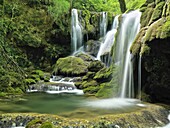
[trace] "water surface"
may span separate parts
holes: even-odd
[[[139,105],[140,101],[132,99],[122,99],[118,98],[98,100],[83,96],[78,95],[66,94],[56,94],[36,93],[28,93],[18,100],[6,101],[1,101],[0,104],[0,112],[3,113],[39,113],[54,114],[66,117],[72,117],[85,118],[92,117],[100,115],[112,114],[125,113],[135,111],[140,109],[144,107]]]

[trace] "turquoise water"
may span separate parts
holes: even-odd
[[[141,109],[141,107],[137,105],[139,101],[133,100],[124,100],[116,99],[98,100],[83,96],[78,95],[64,94],[55,94],[55,95],[43,93],[30,93],[23,96],[23,97],[16,100],[9,101],[5,100],[0,102],[0,112],[3,113],[38,113],[55,114],[66,117],[74,117],[85,118],[91,116],[95,116],[108,114],[119,113],[124,113],[133,111]]]

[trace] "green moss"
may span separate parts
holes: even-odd
[[[159,19],[160,18],[161,18],[163,8],[165,4],[165,2],[160,2],[159,5],[158,3],[154,9],[152,16],[150,20],[150,23],[149,24]]]
[[[135,39],[135,40],[132,45],[130,49],[130,52],[135,55],[136,54],[140,52],[140,49],[143,42],[142,41],[143,37],[144,38],[147,28],[142,28]]]
[[[166,21],[163,25],[161,31],[161,33],[160,38],[163,39],[170,37],[170,16],[165,19]]]
[[[38,75],[41,80],[45,79],[44,78],[44,74],[45,75],[43,71],[41,70],[35,70],[31,72],[33,73],[32,74]]]
[[[85,88],[92,86],[97,86],[99,84],[94,80],[90,80],[88,81],[84,81],[82,84],[84,89]]]
[[[83,92],[87,94],[96,94],[100,88],[99,86],[93,87],[95,86],[90,86],[90,87],[83,89]]]
[[[105,98],[109,98],[113,96],[113,92],[111,84],[110,86],[109,83],[104,83],[100,85],[101,87],[99,91],[95,94],[96,97]]]
[[[112,69],[110,68],[103,68],[99,71],[98,71],[94,77],[94,79],[100,81],[104,81],[108,80],[109,81],[111,79],[112,75]]]
[[[88,67],[89,71],[96,72],[100,70],[104,67],[104,65],[101,61],[95,60],[96,61],[92,61]]]
[[[42,121],[38,119],[37,119],[30,121],[26,126],[26,128],[32,128],[40,126],[42,123]]]
[[[40,81],[40,76],[35,74],[32,74],[30,77],[30,78],[35,80],[36,82]]]
[[[90,55],[82,53],[79,54],[75,56],[78,57],[84,60],[85,61],[93,61],[92,57]]]
[[[27,85],[35,84],[37,82],[33,79],[29,78],[30,79],[25,79],[26,86]]]
[[[142,101],[147,102],[151,102],[150,96],[147,94],[143,92],[141,94]]]
[[[54,125],[50,122],[45,122],[39,127],[42,128],[54,128]]]
[[[159,28],[163,25],[164,21],[164,19],[162,18],[160,19],[155,22],[150,26],[149,27],[146,33],[146,35],[144,39],[144,42],[151,41],[156,38],[159,38],[160,37],[159,33],[160,35],[160,29]]]
[[[89,72],[81,79],[85,81],[85,80],[92,79],[95,75],[95,73],[93,72]]]
[[[0,93],[0,97],[6,97],[7,95],[7,93],[1,92]]]
[[[148,55],[149,55],[151,49],[147,44],[143,44],[141,48],[140,55],[145,55],[143,54]]]
[[[146,7],[148,8],[142,13],[141,20],[141,27],[147,26],[149,23],[151,17],[154,10],[154,8],[150,7],[151,8]]]
[[[80,76],[86,74],[88,70],[87,68],[88,66],[86,62],[80,58],[71,56],[65,58],[61,58],[57,61],[54,69],[54,73],[57,74],[61,74],[67,76],[67,75],[70,76]]]

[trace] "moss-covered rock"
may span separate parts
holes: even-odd
[[[148,9],[144,10],[141,19],[142,27],[135,41],[131,47],[131,52],[134,54],[142,55],[142,85],[143,94],[144,100],[146,100],[154,102],[160,102],[169,103],[170,96],[169,98],[168,94],[169,88],[169,83],[170,79],[166,75],[169,74],[169,69],[168,65],[170,64],[170,60],[168,51],[170,34],[169,24],[170,19],[169,14],[169,6],[170,6],[168,2],[157,0],[154,4],[156,5],[152,6],[148,4],[144,5],[151,8],[153,11],[152,18]],[[149,20],[148,19],[146,23],[146,17],[150,17]]]
[[[86,74],[88,71],[88,65],[85,61],[80,58],[71,56],[65,58],[61,58],[57,61],[53,72],[55,73],[53,74],[60,74],[66,76],[80,76]]]
[[[26,128],[37,128],[41,126],[42,122],[40,119],[36,119],[31,121],[26,125]]]
[[[104,83],[99,86],[101,86],[99,91],[94,95],[97,97],[104,98],[108,98],[113,97],[113,86],[108,83]]]
[[[150,24],[155,21],[159,19],[159,17],[160,19],[162,15],[162,11],[165,4],[164,0],[163,2],[158,3],[154,9],[152,16],[150,20],[150,23],[148,24]]]
[[[50,122],[45,122],[39,127],[42,128],[55,128],[53,124]]]
[[[142,13],[141,20],[141,27],[147,26],[148,25],[153,12],[154,8],[150,7],[149,8],[147,7],[145,11]]]
[[[90,80],[88,81],[84,81],[82,84],[83,88],[85,88],[93,86],[98,86],[98,83],[94,80]]]
[[[85,81],[89,79],[93,79],[94,75],[95,77],[95,72],[90,72],[90,71],[81,79]]]
[[[110,81],[112,77],[112,69],[111,68],[107,68],[105,67],[103,68],[95,74],[94,79],[101,82]]]
[[[101,41],[99,40],[100,41],[96,40],[98,41],[92,40],[88,40],[86,43],[85,51],[89,54],[95,56],[97,56],[99,48],[100,48]]]
[[[100,70],[104,67],[104,65],[101,61],[97,60],[93,61],[92,61],[88,67],[89,71],[96,72]]]
[[[81,53],[75,56],[78,57],[85,61],[89,61],[90,62],[94,60],[94,58],[93,57],[89,55],[84,53]]]

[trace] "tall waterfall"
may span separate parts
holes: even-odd
[[[107,27],[107,13],[106,12],[102,12],[101,14],[100,21],[100,37],[102,37],[106,35]]]
[[[114,19],[112,26],[112,29],[108,32],[107,33],[104,39],[101,44],[97,55],[97,59],[100,60],[101,60],[101,56],[104,56],[102,61],[103,61],[108,67],[110,62],[111,62],[110,58],[111,60],[110,54],[111,48],[113,44],[115,39],[115,35],[117,31],[118,25],[118,17],[120,16],[116,16]]]
[[[122,17],[122,21],[120,25],[119,32],[117,37],[114,56],[115,64],[117,64],[119,67],[119,84],[121,87],[120,97],[123,98],[129,97],[128,98],[134,97],[134,92],[133,67],[133,55],[130,54],[130,48],[136,36],[139,31],[140,27],[140,23],[141,11],[140,13],[137,9],[136,11],[132,11],[126,14],[123,14]]]
[[[73,54],[77,51],[78,51],[79,48],[83,46],[83,35],[81,25],[79,21],[78,13],[77,9],[72,9],[72,16],[70,17],[72,17],[71,21],[72,27],[71,31],[72,29],[71,35],[71,39],[72,43],[71,41],[72,48],[72,52]]]

